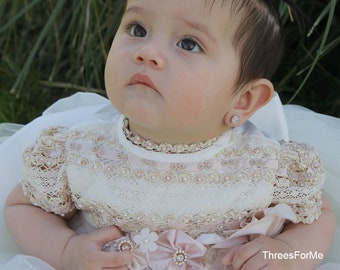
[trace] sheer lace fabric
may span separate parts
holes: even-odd
[[[197,153],[173,155],[169,154],[153,153],[136,148],[122,138],[121,119],[115,123],[110,122],[74,129],[56,127],[45,130],[34,145],[24,152],[24,170],[22,182],[25,193],[33,203],[48,211],[63,215],[77,209],[81,210],[88,223],[97,228],[114,224],[126,232],[136,232],[146,227],[158,232],[173,229],[186,231],[193,238],[203,233],[216,233],[225,236],[229,230],[238,228],[241,222],[247,222],[256,211],[281,202],[289,204],[294,210],[297,216],[297,221],[311,223],[319,216],[321,207],[320,192],[324,178],[322,167],[318,158],[308,145],[289,142],[278,143],[262,136],[251,126],[230,130],[217,141],[214,146]]]

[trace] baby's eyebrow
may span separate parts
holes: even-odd
[[[128,8],[127,8],[125,12],[124,12],[125,14],[130,13],[143,13],[144,9],[144,8],[136,6],[132,6]]]
[[[192,28],[195,29],[204,34],[213,42],[216,43],[217,41],[215,37],[211,34],[211,32],[207,26],[203,24],[198,22],[194,22],[186,19],[184,18],[180,19],[187,25]]]

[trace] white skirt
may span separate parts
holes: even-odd
[[[289,105],[282,106],[277,94],[271,102],[253,116],[250,120],[266,133],[277,139],[288,139],[301,142],[305,142],[313,146],[319,154],[325,166],[327,177],[324,189],[326,195],[332,204],[339,224],[340,220],[340,157],[340,119],[333,117],[316,113],[301,106]],[[41,117],[24,126],[16,124],[6,123],[0,123],[0,213],[3,217],[3,208],[7,195],[18,182],[21,176],[20,170],[21,164],[21,154],[35,139],[43,129],[51,125],[60,125],[68,127],[81,123],[97,119],[108,119],[118,112],[111,105],[110,101],[96,94],[90,93],[78,93],[70,97],[58,101],[48,108]],[[0,218],[0,269],[7,270],[48,270],[53,269],[41,260],[29,256],[19,255],[20,251],[14,242],[5,225],[4,218]],[[332,248],[324,263],[318,270],[331,270],[340,269],[340,226],[338,225]]]

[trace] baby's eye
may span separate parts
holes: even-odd
[[[135,24],[131,24],[128,28],[128,32],[131,36],[138,37],[145,37],[147,33],[147,32],[144,27],[137,23],[133,23]]]
[[[194,40],[189,38],[185,38],[181,40],[177,43],[177,45],[178,47],[185,50],[193,52],[201,52],[202,50],[201,46]]]

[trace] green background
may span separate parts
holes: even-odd
[[[78,91],[96,92],[105,96],[103,74],[106,56],[119,21],[123,1],[85,0],[70,1],[64,0],[0,0],[0,122],[8,122],[27,123],[40,114],[45,108],[58,99]],[[340,35],[339,8],[336,0],[300,0],[296,2],[306,16],[305,31],[297,19],[291,20],[287,6],[281,2],[280,11],[286,42],[286,49],[282,63],[273,80],[275,87],[284,103],[299,104],[318,112],[340,117]]]

